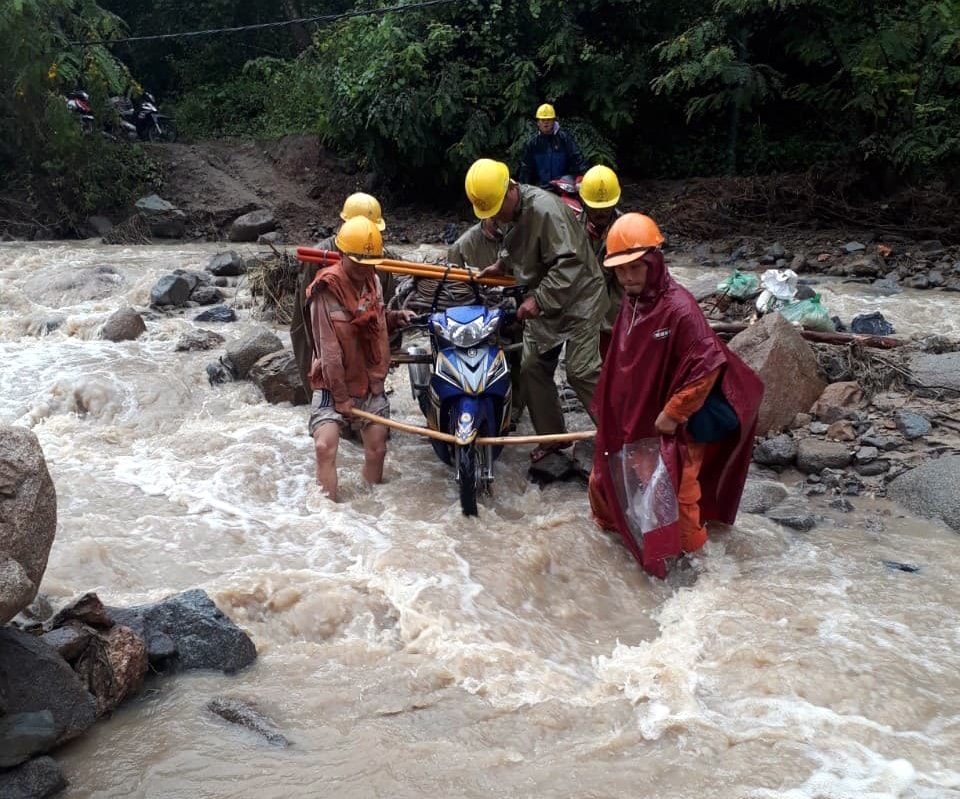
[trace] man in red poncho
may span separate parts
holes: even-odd
[[[594,517],[603,528],[619,531],[627,547],[649,573],[662,578],[667,574],[669,558],[700,549],[708,539],[704,522],[711,519],[733,524],[749,466],[758,411],[764,389],[760,378],[718,339],[691,294],[670,277],[660,248],[664,240],[654,220],[632,212],[619,218],[609,230],[604,267],[613,268],[625,294],[590,411],[598,423],[594,464],[588,492]]]
[[[388,332],[408,325],[413,312],[404,310],[388,311],[384,308],[382,288],[373,266],[383,257],[382,237],[376,224],[365,216],[355,216],[344,223],[337,234],[335,244],[341,258],[339,262],[319,271],[306,291],[314,351],[309,379],[314,392],[308,426],[315,443],[317,481],[332,500],[336,501],[338,484],[336,460],[341,430],[349,426],[360,431],[365,455],[363,478],[369,485],[382,482],[388,428],[351,415],[354,407],[389,419],[390,407],[383,387],[390,363]]]

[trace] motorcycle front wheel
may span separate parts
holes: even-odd
[[[468,516],[474,516],[478,515],[477,499],[482,485],[480,457],[476,446],[472,443],[466,446],[457,447],[456,457],[457,475],[459,486],[460,502],[463,515]]]
[[[159,128],[155,125],[148,129],[148,139],[152,142],[167,142],[172,143],[177,140],[177,131],[175,123],[171,120],[166,120],[160,124]]]

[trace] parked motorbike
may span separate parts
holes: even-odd
[[[122,137],[132,141],[140,140],[173,142],[178,137],[175,122],[170,116],[159,113],[155,99],[151,93],[145,93],[136,104],[124,97],[113,97],[110,101],[117,113],[119,121],[119,133]]]
[[[70,92],[66,95],[66,103],[67,107],[70,111],[78,116],[80,122],[81,130],[84,134],[90,134],[94,131],[95,125],[94,117],[91,111],[89,94],[85,91],[77,89]]]
[[[501,453],[503,446],[477,445],[476,438],[506,435],[510,428],[512,395],[509,364],[500,335],[501,331],[515,319],[515,302],[508,308],[491,308],[483,304],[478,291],[474,304],[456,306],[415,317],[412,326],[427,327],[431,351],[416,346],[407,348],[409,355],[429,357],[429,363],[410,363],[408,367],[412,392],[427,420],[428,427],[455,436],[456,444],[430,439],[437,456],[453,468],[459,486],[460,504],[464,515],[476,516],[478,495],[489,492],[494,479],[494,463]],[[516,299],[522,296],[525,286],[503,288],[503,297]]]

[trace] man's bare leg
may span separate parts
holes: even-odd
[[[316,476],[317,482],[332,501],[337,501],[338,477],[336,467],[336,460],[340,435],[338,424],[330,422],[319,425],[314,434],[316,461]]]
[[[382,483],[388,430],[383,424],[369,424],[362,429],[362,437],[364,448],[365,460],[362,475],[364,480],[369,484],[377,484]]]

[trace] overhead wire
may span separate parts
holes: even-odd
[[[106,39],[67,42],[67,46],[78,46],[87,47],[99,45],[110,45],[137,42],[171,40],[241,32],[255,30],[273,29],[297,25],[328,23],[355,17],[381,15],[389,13],[414,11],[430,7],[459,3],[463,0],[423,0],[423,2],[404,4],[384,8],[364,9],[357,9],[348,12],[255,24],[162,34]]]

